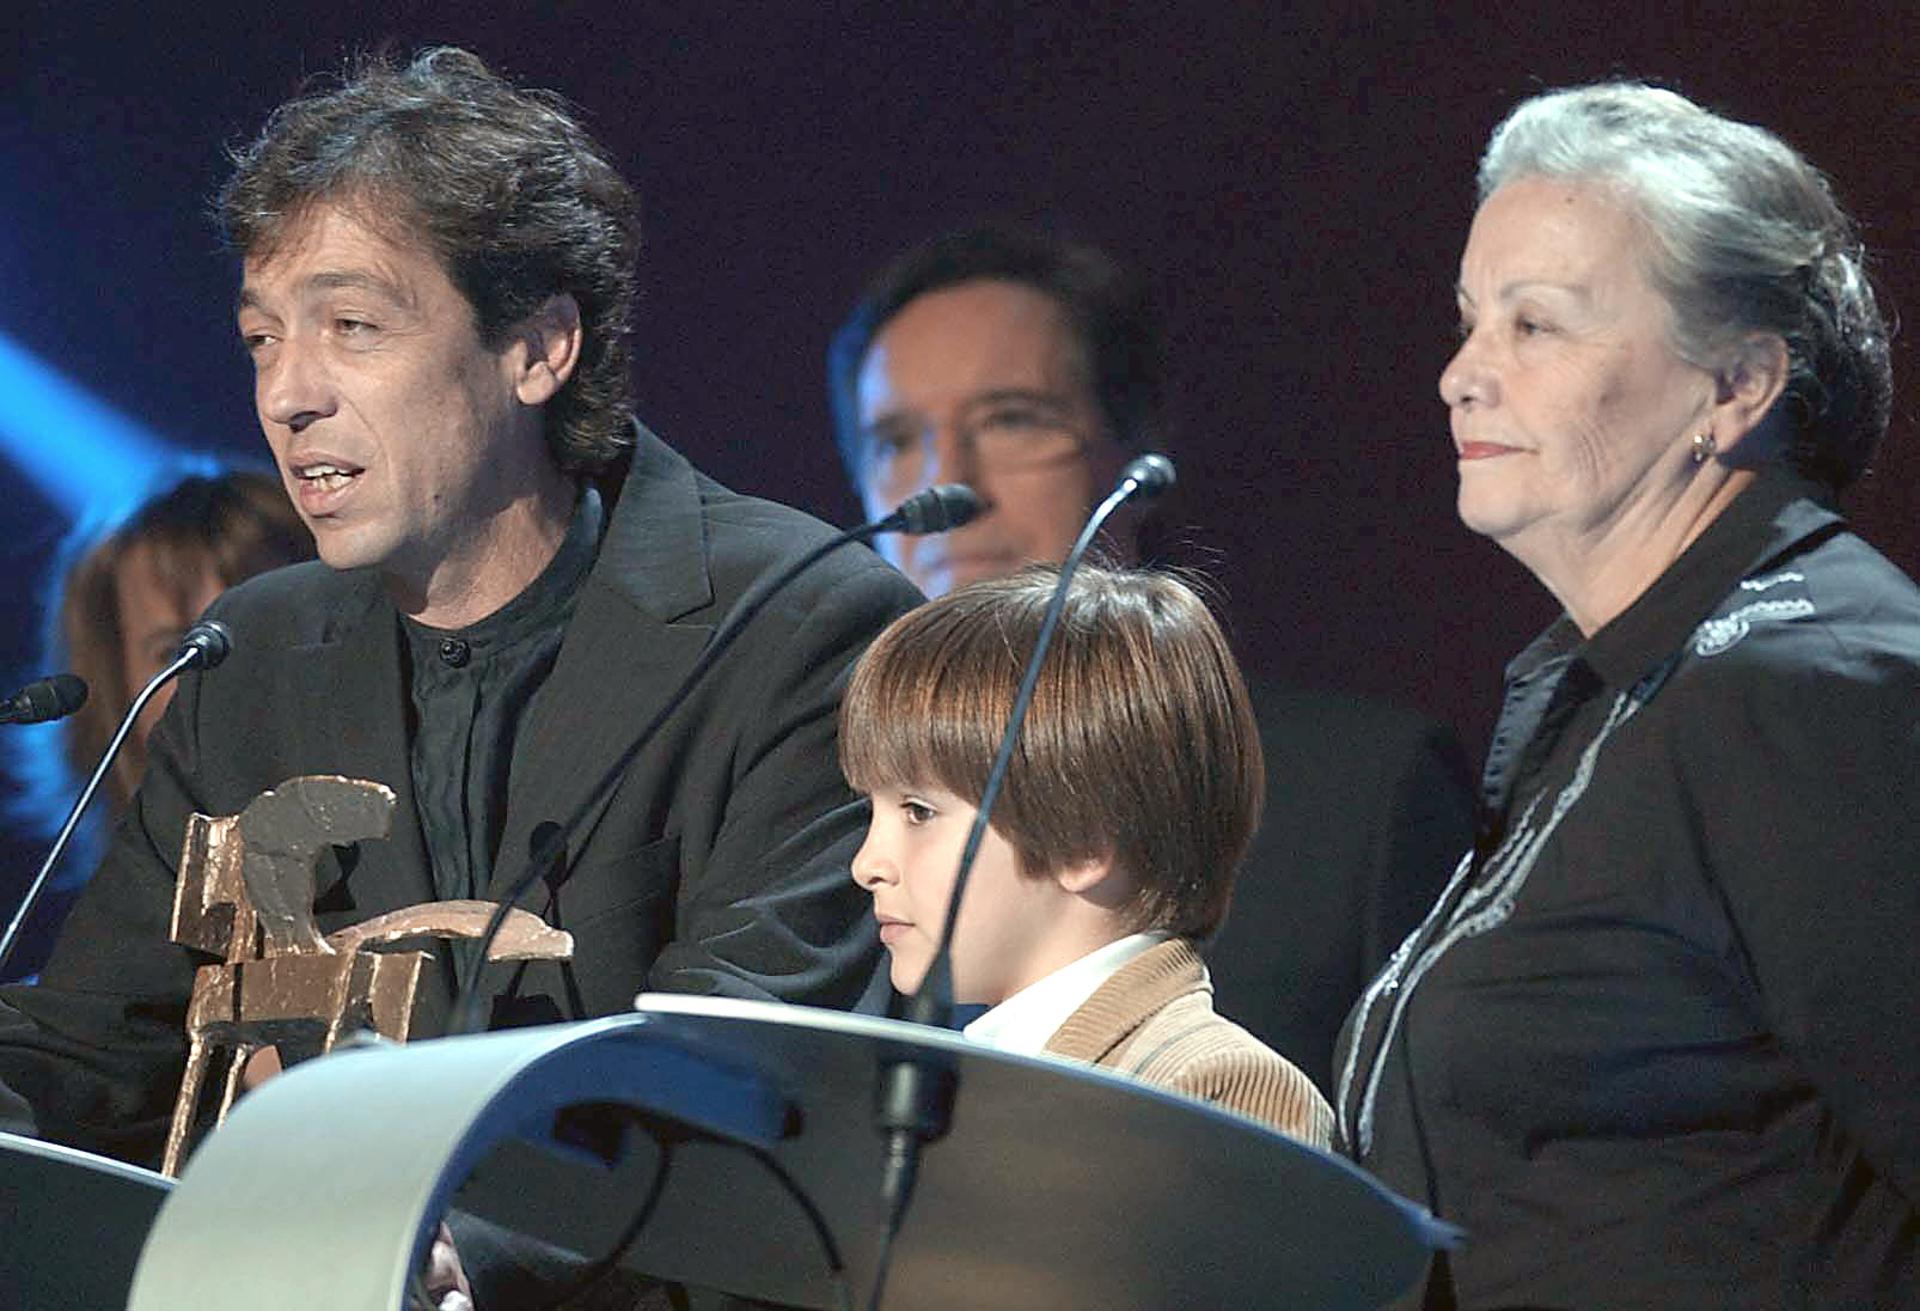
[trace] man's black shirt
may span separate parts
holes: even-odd
[[[518,731],[555,662],[580,584],[593,564],[603,517],[599,493],[590,485],[583,489],[566,536],[552,561],[522,593],[493,614],[460,630],[440,630],[403,619],[410,673],[412,724],[411,771],[417,807],[440,899],[481,898],[492,879]]]

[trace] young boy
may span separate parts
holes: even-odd
[[[1076,573],[1006,780],[973,870],[953,937],[954,1000],[991,1006],[965,1033],[998,1049],[1076,1058],[1217,1103],[1316,1146],[1326,1146],[1333,1121],[1328,1105],[1301,1071],[1211,1008],[1211,987],[1196,944],[1217,929],[1227,909],[1235,871],[1258,821],[1264,766],[1243,680],[1211,613],[1189,587],[1167,575],[1084,567]],[[839,750],[846,778],[873,803],[869,834],[852,864],[853,878],[871,894],[896,989],[914,992],[932,961],[966,837],[1058,575],[1044,565],[956,591],[894,621],[860,659],[843,702]]]

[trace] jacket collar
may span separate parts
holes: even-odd
[[[1212,990],[1201,958],[1190,939],[1176,937],[1147,950],[1117,971],[1060,1028],[1046,1046],[1050,1053],[1095,1063],[1126,1041],[1139,1027],[1171,1001],[1191,993]]]
[[[1761,570],[1808,538],[1845,527],[1841,517],[1823,504],[1817,488],[1783,466],[1768,466],[1629,607],[1585,642],[1569,617],[1562,616],[1508,665],[1509,685],[1552,659],[1574,655],[1615,691],[1630,688],[1678,650],[1742,578]]]
[[[601,489],[614,508],[593,577],[660,622],[669,623],[712,604],[715,596],[709,565],[699,476],[686,460],[636,420],[634,449],[624,468],[612,472]]]

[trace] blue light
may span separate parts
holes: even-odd
[[[155,466],[171,456],[171,448],[147,429],[101,402],[0,332],[0,442],[8,455],[70,520],[78,518],[89,505],[123,502],[147,486]]]

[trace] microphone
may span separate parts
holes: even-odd
[[[963,849],[933,960],[907,1007],[906,1019],[947,1028],[952,1014],[951,947],[960,908],[995,803],[1002,788],[1047,653],[1058,628],[1073,574],[1101,528],[1118,508],[1131,499],[1157,497],[1175,484],[1172,460],[1159,453],[1145,453],[1128,463],[1111,494],[1093,511],[1065,559],[1030,656]],[[881,1065],[876,1095],[876,1124],[887,1140],[881,1199],[889,1227],[882,1246],[883,1262],[912,1195],[920,1147],[943,1136],[951,1121],[956,1085],[952,1067],[928,1062],[911,1050]],[[885,1269],[880,1270],[876,1287],[884,1283]]]
[[[1091,515],[1062,563],[1054,592],[1047,608],[996,755],[983,788],[980,804],[970,829],[932,963],[907,1012],[907,1019],[944,1026],[951,1015],[950,945],[961,901],[1007,772],[1038,681],[1039,674],[1059,623],[1073,574],[1101,528],[1118,508],[1131,499],[1153,499],[1173,487],[1176,477],[1172,461],[1163,454],[1149,452],[1132,459],[1124,469],[1114,489]]]
[[[142,712],[160,690],[188,668],[212,669],[224,660],[234,644],[230,630],[218,620],[204,619],[189,627],[169,664],[153,677],[133,700],[71,810],[0,941],[0,977],[28,916],[42,894],[49,876],[69,844],[80,821]]]
[[[896,531],[908,535],[922,535],[946,532],[964,525],[980,515],[988,507],[975,490],[963,484],[941,484],[923,490],[902,502],[893,513],[880,520],[876,532]]]
[[[187,629],[176,651],[176,660],[185,660],[188,667],[210,670],[222,663],[232,649],[232,635],[227,626],[218,620],[202,619]]]
[[[891,531],[914,535],[947,531],[967,523],[984,511],[987,503],[972,489],[960,484],[940,484],[913,495],[887,515],[836,534],[775,575],[760,581],[743,594],[717,627],[704,649],[670,696],[584,797],[565,825],[546,820],[533,832],[527,866],[509,887],[484,930],[450,1015],[449,1036],[476,1030],[481,1020],[477,991],[491,944],[503,926],[507,914],[543,876],[554,887],[566,880],[567,837],[598,804],[606,790],[617,785],[636,756],[681,705],[773,596],[827,555],[844,546]]]
[[[0,723],[34,724],[55,721],[69,716],[84,706],[88,696],[88,688],[84,680],[70,673],[62,673],[28,684],[0,705]]]
[[[1135,457],[1123,470],[1120,482],[1120,487],[1133,486],[1127,496],[1147,500],[1155,499],[1171,490],[1176,482],[1175,468],[1171,460],[1161,453],[1149,452]]]
[[[478,985],[490,947],[502,930],[509,914],[531,887],[544,876],[556,888],[563,880],[560,875],[567,858],[563,831],[558,823],[547,819],[536,825],[529,837],[529,857],[527,867],[502,899],[495,906],[477,941],[478,946],[467,968],[471,971],[462,983],[449,1017],[447,1032],[449,1036],[475,1032],[484,1027],[484,1018],[480,1013]]]

